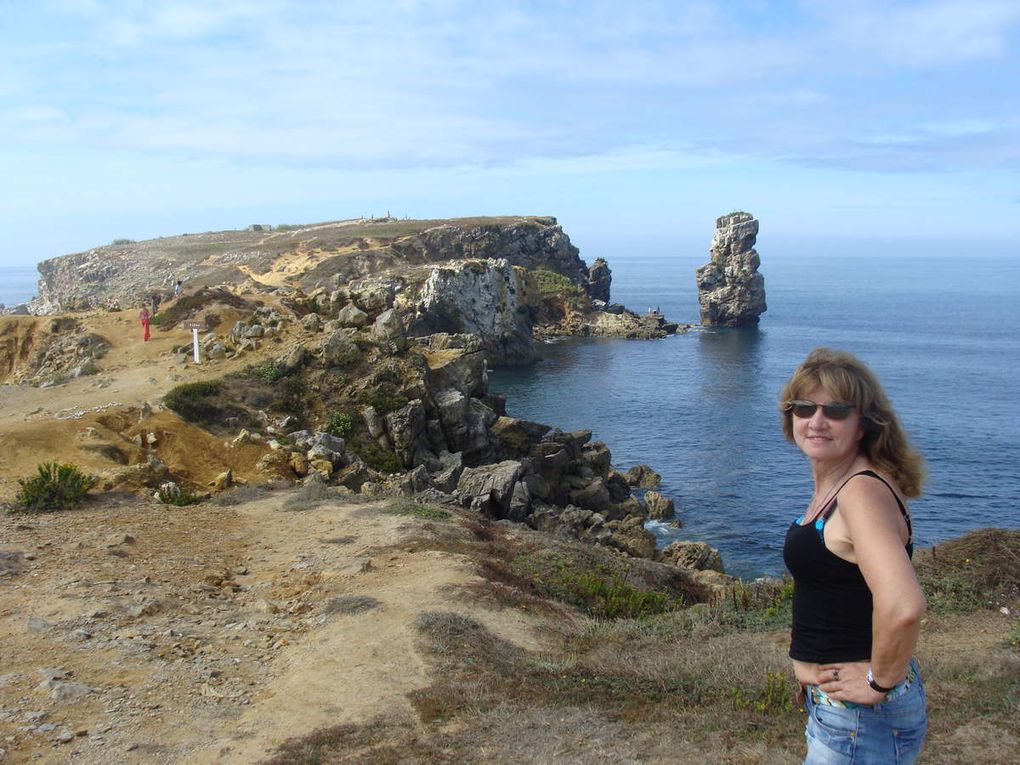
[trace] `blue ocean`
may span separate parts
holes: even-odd
[[[493,371],[489,389],[507,395],[507,413],[567,430],[588,428],[609,446],[618,469],[646,462],[663,475],[661,491],[675,501],[682,528],[655,523],[650,526],[664,544],[674,539],[703,540],[720,550],[728,572],[745,577],[782,573],[781,544],[787,525],[806,508],[812,489],[809,464],[781,434],[777,404],[780,387],[811,348],[823,345],[849,350],[870,364],[881,379],[916,447],[927,458],[929,475],[923,496],[911,503],[919,545],[929,545],[983,526],[1020,528],[1020,262],[1004,259],[856,258],[762,258],[768,307],[757,330],[698,330],[661,340],[564,340],[542,346],[543,359],[530,368]],[[657,306],[670,320],[695,323],[699,316],[694,272],[707,258],[609,256],[613,272],[612,299],[640,312]]]
[[[0,267],[0,304],[10,307],[27,301],[36,296],[39,278],[39,274],[35,266],[25,267]]]

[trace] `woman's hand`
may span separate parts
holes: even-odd
[[[869,666],[868,662],[850,662],[846,663],[826,664],[818,666],[818,687],[830,697],[837,700],[869,705],[877,704],[885,700],[887,694],[876,692],[869,684],[867,680],[867,674]]]

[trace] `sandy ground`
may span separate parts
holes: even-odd
[[[171,508],[131,497],[108,496],[77,511],[36,517],[0,517],[0,640],[4,647],[0,673],[0,746],[3,762],[150,763],[255,763],[284,739],[341,722],[365,722],[381,715],[415,719],[406,694],[429,683],[428,667],[417,648],[415,618],[426,610],[455,610],[483,621],[492,631],[531,649],[540,645],[527,616],[511,611],[478,611],[451,596],[451,588],[475,580],[468,564],[455,555],[419,549],[410,543],[424,522],[385,512],[383,503],[328,504],[302,511],[281,510],[281,494],[242,505]]]

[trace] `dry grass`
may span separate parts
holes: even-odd
[[[789,588],[783,581],[744,585],[727,598],[634,618],[590,618],[583,607],[552,599],[550,581],[573,565],[609,566],[588,548],[543,537],[459,514],[452,522],[432,524],[419,544],[468,556],[486,579],[465,594],[487,608],[516,608],[546,616],[556,627],[551,649],[529,651],[490,631],[481,622],[454,611],[427,612],[417,620],[421,644],[433,667],[433,684],[411,694],[417,720],[379,720],[362,727],[339,726],[284,745],[271,763],[411,763],[426,762],[605,763],[650,762],[789,763],[803,758],[803,712],[793,707],[793,685],[786,656]],[[1001,763],[1015,760],[1020,732],[1020,654],[1005,642],[1009,620],[987,608],[987,594],[977,605],[972,596],[977,586],[1008,592],[1019,572],[1010,563],[1018,533],[987,532],[938,547],[931,562],[922,554],[919,568],[929,587],[951,576],[961,600],[927,621],[919,654],[929,693],[931,716],[925,763]],[[618,569],[604,568],[623,580],[648,586],[646,565],[613,555]],[[558,556],[561,567],[520,566],[540,553]]]

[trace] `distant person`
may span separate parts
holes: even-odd
[[[151,314],[156,315],[162,298],[159,292],[153,292],[150,299],[151,305]]]
[[[182,290],[182,282],[179,278],[175,283],[174,290],[174,299],[180,297]]]
[[[802,702],[808,711],[806,763],[915,763],[927,731],[926,697],[919,668],[913,656],[926,603],[912,566],[912,524],[904,499],[920,495],[924,462],[909,444],[896,416],[873,371],[849,353],[820,348],[811,352],[782,389],[780,400],[784,436],[799,447],[811,463],[814,491],[806,512],[788,528],[783,557],[794,581],[792,630],[790,652]]]
[[[139,317],[143,330],[143,341],[148,341],[150,338],[150,332],[151,314],[147,307],[143,305],[139,313]]]

